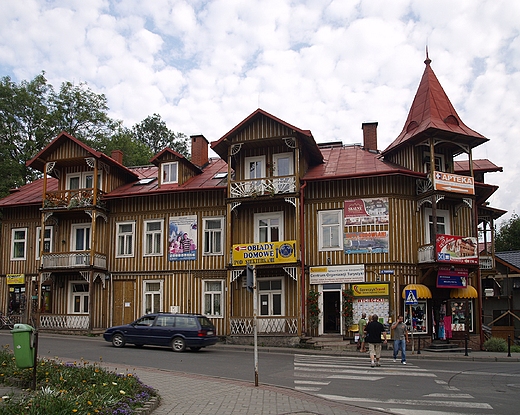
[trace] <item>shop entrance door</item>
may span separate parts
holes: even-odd
[[[323,330],[324,334],[341,334],[341,284],[324,284],[323,289]]]

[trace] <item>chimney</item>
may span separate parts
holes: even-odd
[[[368,122],[362,123],[363,137],[363,145],[365,149],[369,150],[373,150],[377,151],[377,130],[378,122]]]
[[[191,140],[191,162],[195,165],[201,168],[207,164],[209,160],[208,159],[208,146],[209,142],[207,140],[203,135],[199,134],[200,135],[194,135],[190,136]]]
[[[111,153],[111,158],[118,162],[119,164],[123,164],[123,152],[120,150],[113,150]]]

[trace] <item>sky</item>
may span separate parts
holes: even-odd
[[[310,129],[317,142],[341,141],[345,144],[362,143],[362,122],[378,121],[378,148],[383,151],[401,132],[424,70],[427,47],[432,68],[463,122],[469,127],[488,138],[489,142],[474,149],[473,159],[487,158],[505,171],[486,174],[486,182],[501,187],[489,200],[491,206],[508,211],[503,220],[520,211],[520,192],[517,185],[520,167],[516,151],[520,136],[520,0],[220,0],[210,1],[196,0],[0,0],[0,76],[9,76],[14,81],[31,80],[43,71],[49,83],[58,90],[62,82],[85,83],[96,93],[106,95],[110,116],[130,127],[157,112],[170,129],[187,135],[202,134],[211,142],[217,140],[259,108],[301,129]]]

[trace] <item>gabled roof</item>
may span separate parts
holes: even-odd
[[[352,146],[321,148],[324,159],[323,163],[313,167],[309,168],[303,179],[306,180],[329,180],[347,178],[358,178],[374,176],[401,174],[424,178],[426,174],[409,170],[390,162],[384,160],[379,153],[367,150],[358,145]]]
[[[130,179],[136,179],[137,177],[132,171],[112,158],[101,152],[95,150],[90,147],[66,132],[62,132],[55,138],[32,159],[26,162],[27,166],[39,171],[43,172],[45,168],[45,163],[50,156],[56,149],[58,147],[67,141],[71,141],[84,150],[85,152],[109,165],[118,169],[124,174],[130,176]]]
[[[184,164],[197,173],[200,173],[202,170],[187,159],[183,155],[168,147],[159,152],[159,153],[150,160],[150,163],[155,164],[153,165],[159,166],[162,160],[168,155],[172,155]]]
[[[495,252],[495,256],[498,261],[504,265],[510,267],[518,273],[520,273],[520,251],[513,251]]]
[[[298,135],[305,147],[305,151],[310,157],[311,164],[318,164],[322,162],[323,157],[314,139],[310,130],[303,130],[288,123],[274,116],[259,108],[232,129],[218,140],[211,143],[211,147],[222,159],[227,160],[228,154],[227,148],[231,144],[230,140],[233,136],[260,117],[264,116],[271,119],[292,130]]]
[[[430,66],[431,61],[428,57],[425,61],[426,67],[403,129],[399,135],[382,153],[386,154],[405,144],[414,144],[418,141],[422,141],[428,134],[435,134],[449,141],[463,143],[473,148],[489,140],[465,125],[458,115]]]

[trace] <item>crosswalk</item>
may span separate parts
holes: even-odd
[[[447,381],[438,378],[437,374],[413,364],[403,365],[387,360],[382,362],[382,367],[371,368],[367,356],[357,357],[296,354],[294,358],[294,388],[331,400],[402,415],[422,414],[427,415],[492,414],[493,407],[485,402],[477,402],[474,396],[461,392],[458,388],[449,385]],[[380,391],[382,387],[391,388],[396,397],[384,398],[385,394]],[[350,385],[349,389],[343,386]]]

